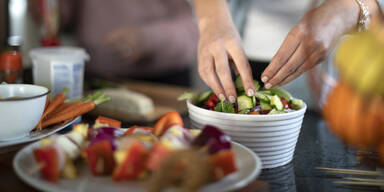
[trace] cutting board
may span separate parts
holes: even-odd
[[[155,121],[161,117],[164,114],[170,111],[176,111],[184,115],[187,111],[185,101],[178,101],[177,98],[186,91],[192,91],[185,87],[163,84],[139,81],[123,81],[121,82],[108,82],[108,84],[117,87],[122,87],[127,88],[133,91],[141,93],[146,95],[152,99],[154,103],[154,111],[151,113],[146,115],[142,115],[128,112],[116,109],[111,110],[107,108],[103,108],[103,104],[96,107],[96,109],[91,112],[91,115],[102,115],[108,117],[117,119],[125,122],[138,123],[150,123]]]

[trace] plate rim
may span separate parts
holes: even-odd
[[[17,139],[8,141],[0,142],[0,149],[3,148],[12,146],[25,143],[32,142],[48,136],[52,135],[65,128],[69,125],[73,123],[79,119],[80,119],[81,116],[77,116],[77,117],[65,124],[60,126],[61,127],[55,128],[51,131],[48,132],[48,133],[37,136],[32,138],[28,138],[28,136],[26,136],[22,138]],[[30,134],[32,131],[29,133]]]
[[[39,141],[32,143],[25,146],[20,150],[17,153],[13,159],[13,168],[17,175],[19,179],[23,181],[32,187],[39,190],[46,191],[50,191],[67,192],[71,190],[60,188],[55,187],[55,184],[48,183],[40,179],[36,179],[35,177],[24,176],[25,174],[19,165],[18,162],[22,155],[25,151],[38,145]],[[259,176],[262,170],[263,166],[262,162],[260,158],[257,154],[241,144],[236,142],[232,141],[232,144],[247,152],[247,154],[251,156],[254,161],[256,165],[254,170],[242,180],[240,180],[224,189],[220,189],[220,191],[226,192],[235,190],[244,187],[254,180],[258,176]],[[216,183],[212,183],[205,186],[206,187],[210,187],[208,186],[213,185]],[[205,191],[203,186],[199,191]]]

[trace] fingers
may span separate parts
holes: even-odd
[[[236,102],[237,95],[236,94],[236,89],[235,89],[231,75],[231,72],[228,61],[228,57],[224,49],[219,48],[214,51],[213,51],[215,66],[216,72],[221,82],[222,87],[224,90],[226,98],[232,103]]]
[[[264,71],[261,77],[261,80],[265,83],[266,83],[271,79],[272,79],[274,75],[278,72],[283,65],[283,64],[287,62],[293,53],[295,52],[299,45],[298,33],[296,29],[295,28],[290,32],[289,33],[281,46],[278,51],[272,59],[271,63],[268,66]]]
[[[308,50],[306,45],[302,42],[291,56],[286,63],[282,63],[276,64],[281,66],[281,67],[277,72],[276,74],[269,78],[271,79],[266,82],[265,83],[265,88],[269,89],[278,84],[289,76],[296,72],[300,66],[304,63],[305,59],[309,57],[308,52],[312,50]]]
[[[290,82],[298,77],[305,72],[310,69],[318,63],[321,59],[321,53],[318,51],[314,52],[313,52],[298,69],[292,74],[287,76],[284,80],[280,82],[277,86],[282,86]]]
[[[230,45],[227,48],[228,52],[231,56],[242,79],[243,84],[244,88],[245,91],[248,96],[253,96],[255,92],[253,81],[252,71],[247,58],[243,50],[239,45],[236,46]]]
[[[201,78],[212,90],[220,99],[225,100],[225,93],[220,83],[219,79],[218,79],[215,71],[214,60],[213,56],[209,54],[201,55],[199,53],[198,58],[198,71]]]

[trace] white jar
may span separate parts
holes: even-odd
[[[32,60],[33,68],[33,78],[34,84],[44,86],[50,89],[53,96],[62,91],[65,87],[70,88],[66,98],[78,98],[82,97],[83,93],[84,70],[84,66],[85,62],[89,60],[89,56],[84,49],[76,47],[49,47],[47,48],[39,48],[31,50],[30,56]]]

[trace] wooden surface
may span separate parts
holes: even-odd
[[[154,112],[147,114],[143,115],[132,113],[127,112],[123,110],[112,110],[107,108],[102,105],[98,106],[91,114],[95,115],[102,115],[113,118],[121,120],[126,122],[139,123],[150,123],[156,121],[160,117],[167,112],[172,111],[176,111],[182,114],[186,113],[187,109],[185,101],[177,101],[178,96],[179,96],[189,89],[183,87],[161,84],[152,83],[136,81],[130,81],[128,82],[108,82],[111,84],[116,86],[123,87],[136,92],[144,94],[153,100],[154,104]]]

